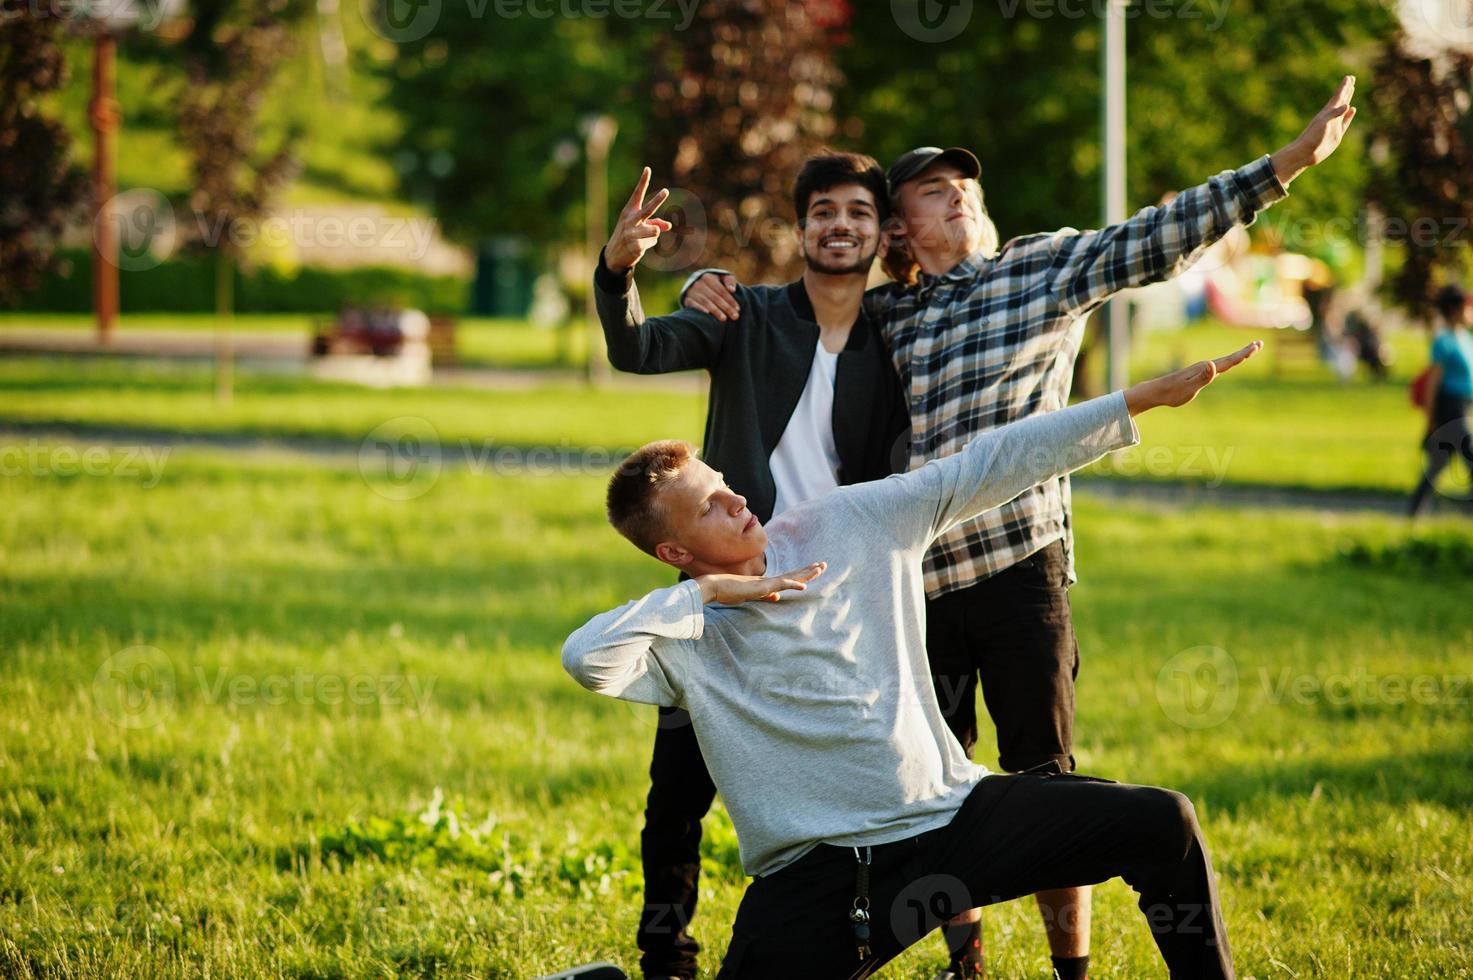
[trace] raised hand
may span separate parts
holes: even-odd
[[[1351,103],[1355,86],[1355,76],[1346,75],[1336,92],[1300,135],[1273,155],[1272,162],[1280,182],[1286,185],[1306,169],[1319,163],[1332,154],[1338,146],[1356,113],[1356,108]]]
[[[802,591],[806,589],[806,583],[820,576],[826,568],[826,562],[816,562],[795,571],[775,576],[748,576],[729,574],[709,574],[694,578],[700,587],[703,603],[713,602],[730,605],[756,600],[777,602],[780,598],[780,591]]]
[[[699,277],[686,292],[683,305],[706,313],[723,322],[737,320],[740,316],[740,307],[735,297],[737,282],[734,276],[708,272]]]
[[[1179,407],[1192,401],[1199,392],[1219,376],[1254,355],[1263,345],[1261,341],[1255,341],[1233,353],[1213,360],[1205,360],[1165,375],[1131,386],[1125,393],[1128,411],[1133,416],[1155,407]]]
[[[669,198],[669,189],[662,189],[647,203],[644,196],[650,184],[651,170],[645,166],[634,190],[622,211],[604,251],[604,260],[611,272],[621,273],[629,271],[658,240],[660,233],[672,230],[669,221],[653,217],[654,213]]]

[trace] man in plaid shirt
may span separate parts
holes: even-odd
[[[909,396],[912,425],[910,468],[956,453],[980,432],[1066,406],[1087,315],[1117,291],[1170,278],[1191,266],[1205,248],[1285,195],[1290,180],[1334,151],[1352,117],[1353,78],[1349,76],[1301,135],[1277,152],[1185,191],[1164,207],[1147,207],[1126,221],[1097,231],[1062,230],[1012,239],[1000,249],[980,192],[978,159],[966,149],[923,147],[898,158],[887,173],[898,236],[885,267],[897,281],[870,291],[865,302],[878,318]],[[1024,492],[1008,504],[953,529],[937,541],[924,560],[928,652],[937,694],[948,723],[970,757],[977,735],[974,692],[979,683],[997,732],[1000,769],[1015,772],[1044,767],[1073,771],[1072,736],[1078,653],[1066,592],[1074,576],[1068,476]],[[1086,975],[1091,901],[1087,889],[1066,889],[1038,894],[1057,975],[1065,980]],[[946,927],[954,974],[973,978],[983,973],[979,910],[971,910]],[[711,270],[694,278],[684,302],[721,319],[734,318],[733,279]]]

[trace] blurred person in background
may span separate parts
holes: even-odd
[[[1410,512],[1413,517],[1420,514],[1433,491],[1435,481],[1456,455],[1460,457],[1473,483],[1473,444],[1468,421],[1469,404],[1473,399],[1473,337],[1467,328],[1473,320],[1466,294],[1460,286],[1451,283],[1439,292],[1434,300],[1438,317],[1430,350],[1431,365],[1419,383],[1424,384],[1422,402],[1427,414],[1423,449],[1426,460],[1424,473],[1411,498]]]

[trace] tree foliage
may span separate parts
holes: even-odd
[[[670,182],[682,190],[689,207],[675,210],[676,229],[660,243],[680,265],[689,265],[706,257],[727,265],[744,280],[790,277],[796,270],[797,252],[790,190],[804,159],[835,135],[833,86],[840,80],[831,59],[832,43],[851,15],[846,4],[792,4],[777,0],[706,0],[689,31],[659,34],[655,47],[657,73],[651,87],[650,157],[668,168]],[[705,248],[690,248],[682,236],[701,236]]]
[[[41,113],[42,98],[66,83],[66,67],[59,39],[63,26],[61,18],[22,7],[0,18],[0,300],[16,302],[24,292],[34,289],[51,264],[62,231],[79,217],[89,196],[86,176],[70,159],[71,139],[62,125]]]
[[[196,0],[194,28],[180,46],[185,84],[181,90],[178,109],[178,134],[190,153],[192,181],[189,205],[194,217],[187,230],[194,243],[236,252],[233,246],[241,224],[262,218],[272,198],[295,174],[294,136],[289,136],[273,149],[262,153],[257,146],[261,101],[292,46],[291,24],[304,10],[302,0]]]
[[[446,3],[433,27],[422,36],[387,42],[392,53],[385,68],[392,82],[386,99],[405,119],[396,154],[405,192],[432,205],[447,235],[467,243],[492,235],[519,235],[540,242],[577,236],[583,206],[582,129],[589,116],[609,112],[620,125],[610,170],[616,175],[631,173],[640,161],[637,153],[649,100],[641,88],[651,31],[620,19],[502,17],[496,6]]]
[[[496,6],[446,4],[425,36],[397,42],[390,99],[407,121],[399,147],[409,193],[430,199],[447,233],[464,241],[497,234],[578,241],[583,217],[584,127],[590,116],[610,114],[620,126],[609,165],[612,203],[619,204],[642,164],[654,168],[656,185],[683,188],[681,214],[704,227],[681,229],[701,236],[705,246],[681,260],[737,260],[747,275],[771,275],[793,260],[787,193],[802,157],[834,132],[831,85],[837,80],[827,53],[849,12],[840,0],[795,5],[773,0],[702,0],[685,24],[677,4],[646,5],[643,18],[499,16]]]
[[[610,167],[614,192],[646,162],[655,169],[655,185],[685,186],[705,206],[709,257],[731,258],[751,248],[749,275],[784,265],[783,237],[759,231],[789,217],[786,191],[795,160],[822,139],[875,155],[884,163],[917,144],[967,145],[980,152],[989,204],[1005,237],[1064,225],[1093,226],[1100,217],[1100,4],[1065,0],[1001,0],[972,3],[966,28],[944,42],[923,41],[903,24],[905,3],[840,3],[835,0],[704,0],[692,24],[610,16],[498,17],[496,5],[446,4],[427,36],[397,45],[391,98],[408,123],[399,149],[408,162],[405,185],[431,198],[447,230],[464,241],[499,233],[577,241],[583,212],[580,120],[593,113],[610,113],[621,125]],[[1367,72],[1395,17],[1383,0],[1232,0],[1135,3],[1127,26],[1129,206],[1138,207],[1272,150],[1295,135],[1347,72]],[[1356,129],[1350,144],[1269,215],[1270,223],[1357,215],[1367,176]]]
[[[1397,303],[1418,314],[1430,315],[1431,298],[1441,279],[1454,278],[1466,271],[1468,236],[1473,233],[1473,82],[1473,58],[1462,52],[1445,52],[1436,59],[1414,54],[1399,37],[1386,45],[1375,66],[1374,100],[1382,123],[1381,135],[1386,151],[1375,168],[1368,191],[1386,218],[1385,236],[1404,245],[1402,263],[1388,284]]]
[[[1068,0],[1002,0],[975,4],[965,30],[945,42],[919,40],[897,26],[896,4],[858,5],[850,43],[837,56],[848,83],[839,92],[838,111],[864,121],[860,145],[886,162],[913,146],[968,145],[980,156],[988,204],[1004,238],[1063,226],[1096,227],[1101,217],[1101,57],[1103,4]],[[1156,0],[1132,4],[1127,21],[1127,206],[1132,210],[1273,150],[1297,134],[1331,94],[1342,75],[1369,70],[1376,43],[1390,31],[1395,19],[1381,0],[1239,0],[1217,4],[1199,0]],[[1356,214],[1365,180],[1356,137],[1313,178],[1295,185],[1293,198],[1270,213],[1271,221]]]

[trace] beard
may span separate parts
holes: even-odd
[[[827,275],[867,275],[878,253],[878,241],[866,252],[862,247],[855,249],[852,258],[831,263],[825,262],[816,255],[810,253],[806,242],[801,250],[806,267],[817,273]]]

